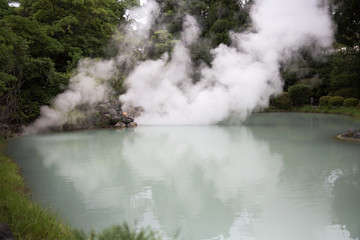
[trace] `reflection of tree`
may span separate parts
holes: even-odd
[[[334,185],[333,193],[334,197],[334,201],[333,206],[336,218],[339,224],[347,226],[345,227],[350,233],[352,238],[356,239],[360,237],[360,209],[359,205],[360,201],[360,174],[359,163],[355,166],[353,171],[349,173],[339,177],[336,181]]]

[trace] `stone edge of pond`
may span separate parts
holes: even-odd
[[[360,144],[360,139],[356,138],[349,137],[345,137],[340,134],[336,136],[337,139],[343,141],[347,142]]]

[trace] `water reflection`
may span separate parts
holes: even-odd
[[[180,228],[183,239],[310,239],[355,239],[359,236],[360,214],[355,204],[359,202],[359,182],[358,161],[359,149],[351,145],[339,143],[329,136],[340,128],[344,119],[330,118],[330,124],[316,115],[299,115],[285,118],[269,114],[253,116],[244,126],[232,127],[140,127],[134,130],[114,131],[92,131],[20,138],[10,144],[10,152],[23,168],[25,177],[36,198],[53,207],[73,226],[87,230],[94,228],[101,229],[116,223],[137,221],[141,225],[150,225],[169,237]]]

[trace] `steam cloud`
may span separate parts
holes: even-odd
[[[253,25],[252,29],[242,33],[231,32],[232,46],[221,45],[211,51],[214,57],[211,67],[203,66],[200,70],[201,75],[200,80],[195,83],[192,78],[192,74],[195,69],[191,61],[188,46],[199,38],[199,26],[193,17],[187,16],[183,24],[184,30],[180,39],[175,46],[171,58],[165,54],[161,59],[139,62],[129,75],[126,82],[128,88],[127,92],[119,97],[124,110],[134,107],[142,107],[143,111],[137,119],[137,123],[151,125],[183,125],[214,124],[234,117],[239,121],[244,120],[251,112],[267,107],[271,96],[275,96],[282,92],[283,83],[279,74],[280,62],[287,60],[302,47],[315,45],[321,48],[329,48],[332,43],[332,24],[326,8],[322,7],[317,0],[259,0],[252,6],[251,15]],[[114,67],[127,60],[132,53],[120,53],[116,59],[107,62],[101,61],[90,65],[98,70],[91,71],[95,78],[83,73],[90,71],[80,65],[79,74],[71,79],[70,89],[64,93],[56,97],[53,108],[43,108],[41,117],[29,128],[35,131],[54,125],[60,125],[67,121],[66,114],[61,113],[70,111],[80,104],[103,101],[110,90],[105,83],[114,73]],[[157,4],[152,0],[148,0],[144,7],[133,12],[143,11],[140,16],[147,16],[141,22],[145,23],[143,28],[136,28],[128,34],[135,34],[140,40],[145,38],[152,22],[152,18],[157,10]],[[101,84],[95,82],[98,73],[103,80]],[[92,97],[94,91],[96,97]]]

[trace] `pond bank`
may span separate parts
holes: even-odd
[[[16,239],[73,239],[71,229],[68,225],[64,225],[54,212],[44,209],[31,201],[30,196],[31,196],[26,187],[19,166],[3,154],[6,147],[6,142],[1,137],[0,142],[0,222],[4,222],[8,224],[12,233]]]
[[[342,136],[342,134],[338,134],[340,135],[336,136],[337,139],[348,142],[355,143],[356,143],[360,144],[360,139],[357,138],[347,137]]]
[[[304,105],[306,106],[298,107],[293,107],[292,109],[286,110],[281,109],[273,107],[269,107],[268,109],[264,110],[264,112],[297,112],[312,113],[316,113],[333,114],[344,115],[356,118],[356,119],[360,120],[360,109],[355,107],[326,107],[316,106]]]
[[[0,136],[0,223],[6,223],[10,229],[11,233],[15,239],[50,239],[69,240],[74,239],[78,240],[97,239],[106,239],[110,240],[117,239],[122,239],[157,240],[161,239],[160,234],[149,228],[138,228],[136,226],[131,226],[126,223],[119,225],[112,226],[103,230],[100,234],[93,231],[86,233],[80,230],[73,229],[68,225],[63,223],[61,219],[50,209],[44,209],[39,205],[35,203],[31,200],[31,196],[24,182],[24,179],[21,174],[21,170],[17,164],[11,159],[5,156],[4,151],[6,148],[6,141]],[[14,239],[10,237],[5,239]],[[6,228],[0,228],[3,230]]]

